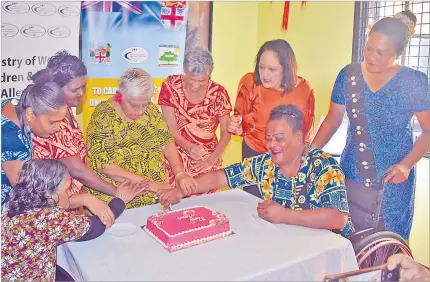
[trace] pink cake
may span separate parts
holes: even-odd
[[[144,229],[166,249],[171,252],[186,248],[209,241],[224,237],[232,234],[230,228],[229,221],[226,216],[218,212],[205,207],[194,207],[190,208],[186,208],[170,212],[161,212],[149,217],[146,225]]]

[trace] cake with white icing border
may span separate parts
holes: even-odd
[[[213,210],[206,207],[198,206],[199,207],[186,208],[169,212],[161,212],[149,217],[146,225],[143,229],[149,234],[165,248],[171,252],[186,248],[206,242],[228,236],[232,233],[228,218],[219,212]]]

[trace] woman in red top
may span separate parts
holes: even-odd
[[[314,92],[310,84],[303,78],[297,75],[297,65],[294,53],[289,43],[281,39],[265,42],[260,48],[256,57],[256,65],[253,73],[247,73],[240,81],[237,93],[237,98],[234,110],[234,115],[230,118],[227,131],[233,134],[240,135],[244,137],[242,145],[242,159],[250,157],[266,152],[265,141],[265,127],[272,109],[283,104],[292,104],[298,107],[304,113],[303,125],[305,136],[305,142],[310,143],[315,117],[315,101]],[[260,194],[255,186],[244,188],[248,192],[259,197]]]
[[[161,106],[164,117],[174,138],[186,172],[192,176],[222,168],[221,156],[230,139],[230,135],[227,131],[227,124],[232,107],[227,92],[224,87],[211,80],[210,76],[213,69],[213,60],[209,51],[200,47],[194,47],[186,53],[184,61],[184,75],[173,75],[166,78],[162,85],[158,102]],[[170,168],[167,164],[169,179],[174,179]],[[220,124],[220,140],[217,139],[216,131]]]
[[[86,161],[87,151],[82,132],[74,115],[71,107],[76,107],[80,105],[86,90],[86,77],[87,71],[86,67],[80,59],[75,56],[69,54],[65,51],[60,51],[48,61],[47,68],[36,73],[32,78],[35,83],[48,75],[52,76],[55,82],[62,90],[67,101],[67,112],[66,116],[60,124],[60,130],[48,138],[44,138],[36,136],[33,137],[33,148],[32,159],[57,159],[62,161],[66,166],[72,178],[72,184],[69,192],[72,194],[71,201],[87,207],[92,212],[107,222],[113,223],[114,217],[112,213],[105,203],[88,194],[83,194],[82,187],[85,185],[92,188],[114,196],[116,192],[116,188],[111,184],[98,177],[93,171],[86,166]]]

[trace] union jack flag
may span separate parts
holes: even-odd
[[[135,14],[142,14],[142,11],[140,7],[142,2],[138,1],[84,1],[81,7],[82,9],[86,9],[91,11],[106,12],[121,12],[123,8],[132,12]]]

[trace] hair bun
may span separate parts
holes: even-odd
[[[48,60],[47,68],[55,68],[60,66],[63,60],[64,60],[69,56],[70,56],[69,52],[66,50],[62,50],[58,52]]]
[[[42,84],[49,82],[54,82],[54,75],[52,70],[48,68],[46,68],[44,69],[39,71],[34,74],[31,78],[33,82],[33,83]]]
[[[394,17],[395,18],[401,21],[408,29],[408,36],[411,37],[414,35],[415,31],[415,27],[417,22],[417,18],[413,12],[409,10],[405,10],[396,14]]]

